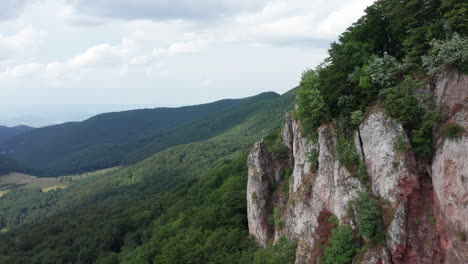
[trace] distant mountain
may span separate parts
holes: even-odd
[[[12,127],[2,126],[0,124],[0,143],[1,143],[11,138],[24,133],[27,132],[28,132],[34,129],[35,128],[23,125],[21,125]]]
[[[247,116],[248,112],[256,108],[248,105],[257,104],[261,101],[279,97],[277,93],[264,93],[257,96],[241,99],[229,99],[201,105],[176,108],[163,108],[147,109],[101,114],[81,122],[73,122],[41,128],[14,137],[0,144],[0,152],[34,168],[43,170],[43,175],[56,175],[87,171],[125,164],[132,164],[168,147],[176,145],[205,139],[223,131]],[[188,125],[201,120],[194,128]],[[218,120],[211,123],[207,121],[212,119]]]
[[[48,119],[38,115],[17,115],[11,116],[11,113],[10,116],[2,116],[0,120],[0,124],[4,125],[5,126],[12,127],[22,125],[26,125],[34,127],[43,127],[57,124],[59,123],[52,120]],[[69,120],[74,120],[72,119],[66,119]]]
[[[255,113],[281,96],[273,92],[269,92],[243,99],[242,102],[232,107],[210,114],[203,118],[161,133],[155,133],[148,136],[136,139],[123,144],[103,144],[93,145],[81,151],[65,156],[45,169],[45,174],[50,175],[64,175],[72,173],[90,171],[120,165],[127,165],[134,164],[154,154],[170,147],[208,139],[220,134],[236,126],[248,119]]]

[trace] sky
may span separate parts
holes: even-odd
[[[274,91],[281,94],[296,86],[303,71],[308,68],[314,68],[326,57],[329,44],[337,39],[344,30],[364,14],[364,10],[374,0],[134,0],[3,0],[0,12],[0,125],[16,125],[21,123],[36,126],[84,119],[96,113],[129,109],[190,105],[210,102],[226,98],[241,98],[267,91]]]

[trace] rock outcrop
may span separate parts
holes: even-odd
[[[438,142],[432,165],[432,179],[434,190],[434,198],[437,212],[438,232],[442,234],[441,241],[447,257],[447,263],[457,263],[457,261],[468,260],[468,246],[466,241],[461,241],[468,231],[468,132],[468,89],[468,76],[460,73],[455,73],[451,72],[440,76],[436,84],[435,92],[437,104],[443,110],[443,122],[447,123],[451,122],[459,124],[465,128],[465,132],[460,138],[454,139],[446,139],[440,135]]]
[[[406,200],[406,198],[417,186],[418,179],[414,171],[415,163],[412,152],[399,153],[395,148],[395,144],[400,141],[404,144],[408,145],[409,141],[401,125],[392,119],[387,117],[383,112],[377,111],[370,115],[360,126],[358,132],[361,139],[364,158],[371,181],[371,187],[373,192],[391,203],[392,207],[397,207],[400,202]]]
[[[360,192],[367,191],[380,198],[386,230],[386,246],[371,247],[359,257],[362,263],[462,263],[468,259],[467,243],[462,237],[468,230],[468,140],[466,132],[460,139],[450,140],[438,136],[437,150],[432,163],[417,158],[411,149],[409,138],[402,125],[387,116],[382,109],[375,108],[355,131],[354,144],[370,179],[364,180],[357,175],[356,168],[347,168],[337,158],[338,135],[333,124],[323,125],[317,130],[318,138],[313,140],[303,137],[300,124],[290,114],[286,118],[286,123],[282,132],[283,143],[289,150],[289,158],[280,160],[272,153],[264,142],[256,143],[248,158],[249,171],[247,192],[249,231],[261,247],[282,237],[297,241],[296,263],[318,263],[334,227],[327,219],[334,214],[340,224],[347,224],[356,229],[357,225],[350,202],[356,198]],[[444,122],[456,122],[467,128],[468,77],[461,74],[450,74],[441,78],[435,87],[438,105],[445,107],[446,116]],[[281,219],[280,224],[273,222],[273,214]],[[407,146],[399,149],[396,145]]]
[[[248,158],[248,193],[247,200],[248,204],[247,208],[248,210],[249,228],[249,232],[256,240],[260,245],[265,246],[272,234],[271,226],[268,222],[269,214],[268,210],[269,208],[271,194],[270,187],[273,183],[273,172],[270,166],[272,162],[270,154],[266,149],[264,142],[258,142],[255,145]]]

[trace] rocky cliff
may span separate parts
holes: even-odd
[[[446,139],[436,132],[437,148],[432,162],[419,159],[411,149],[409,138],[402,125],[386,115],[385,110],[375,107],[355,130],[352,143],[359,157],[359,167],[341,163],[338,157],[339,136],[333,123],[321,126],[316,139],[307,139],[302,136],[301,125],[289,113],[282,131],[282,139],[289,152],[288,158],[280,158],[262,141],[255,144],[248,158],[249,171],[247,192],[249,231],[260,246],[276,242],[282,236],[297,241],[296,263],[319,263],[335,226],[345,224],[350,225],[357,232],[358,226],[356,212],[360,205],[352,202],[363,192],[371,193],[378,200],[382,210],[381,216],[385,232],[384,243],[369,244],[366,238],[357,242],[367,246],[353,260],[358,263],[468,263],[468,246],[465,238],[468,228],[468,137],[466,133],[455,139]],[[447,73],[439,78],[430,88],[435,95],[437,103],[444,112],[442,123],[455,122],[467,128],[468,124],[468,76],[457,73]]]

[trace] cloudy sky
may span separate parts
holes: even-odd
[[[236,98],[250,96],[265,91],[285,92],[297,85],[301,72],[307,68],[313,68],[325,58],[328,45],[354,21],[363,15],[363,10],[374,0],[135,0],[3,0],[0,12],[0,122],[11,125],[22,117],[45,119],[45,123],[79,119],[93,113],[141,107],[174,106],[203,103],[225,98]]]

